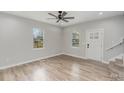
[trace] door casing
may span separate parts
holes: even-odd
[[[103,62],[103,56],[104,42],[104,29],[89,29],[87,30],[86,31],[86,58],[89,59],[98,60]],[[100,35],[101,37],[100,36],[101,42],[101,47],[99,48],[101,48],[99,52],[100,52],[100,58],[98,59],[93,58],[88,56],[89,50],[88,52],[87,44],[89,43],[88,38],[88,33],[95,33],[98,32],[102,35]],[[95,56],[95,53],[93,53],[90,55],[94,54]]]

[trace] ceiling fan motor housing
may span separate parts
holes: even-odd
[[[63,11],[59,11],[57,12],[61,14],[62,12]]]

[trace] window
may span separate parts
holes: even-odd
[[[90,39],[93,39],[93,33],[90,33]]]
[[[97,33],[94,33],[94,39],[98,39],[99,37],[99,32],[95,32]]]
[[[33,33],[33,48],[43,48],[43,44],[44,46],[43,41],[43,32],[38,28],[34,28],[32,29]]]
[[[79,47],[79,40],[80,42],[79,37],[79,33],[78,32],[74,32],[73,34],[72,32],[72,47]]]

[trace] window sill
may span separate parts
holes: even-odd
[[[46,48],[34,48],[31,50],[44,50]]]

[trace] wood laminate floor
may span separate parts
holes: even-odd
[[[72,57],[64,55],[59,55],[61,56],[58,56],[50,58],[43,60],[41,60],[26,64],[18,66],[17,66],[3,70],[0,70],[0,80],[4,80],[6,81],[10,80],[14,81],[18,80],[19,81],[28,81],[39,80],[37,81],[44,80],[63,80],[61,81],[66,80],[78,81],[93,80],[91,81],[98,80],[103,81],[113,80],[110,77],[110,72],[109,74],[108,68],[106,64],[102,64],[102,63],[91,60],[85,60]]]

